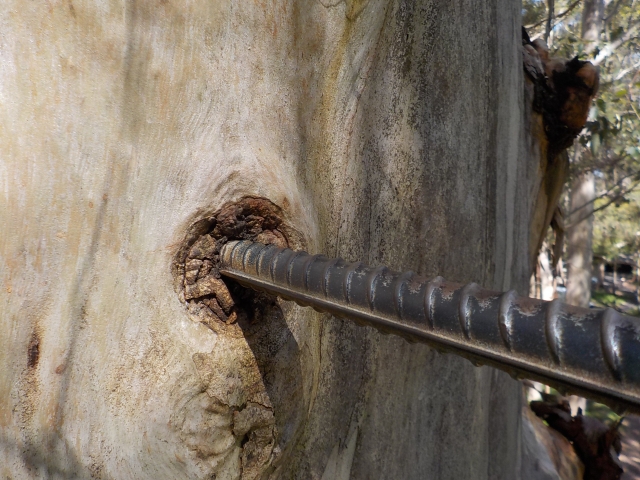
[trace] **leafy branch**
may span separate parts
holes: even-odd
[[[633,172],[623,177],[614,185],[608,189],[603,193],[600,194],[594,198],[586,202],[582,205],[569,212],[567,215],[570,216],[581,210],[586,207],[594,203],[598,200],[602,198],[609,197],[610,194],[615,190],[622,187],[622,183],[628,178],[637,175],[637,172]],[[623,195],[627,193],[626,191]]]
[[[557,15],[553,16],[553,19],[557,20],[562,18],[566,16],[570,13],[580,4],[582,0],[577,0],[570,5],[569,5],[567,9],[563,12]],[[534,24],[525,26],[526,30],[536,28],[542,25],[550,19],[545,18],[540,21]]]
[[[598,66],[607,58],[611,55],[621,46],[629,41],[637,38],[636,35],[640,27],[640,20],[637,20],[632,23],[627,31],[616,40],[605,45],[603,49],[599,51],[595,58],[591,62],[593,65]],[[590,54],[594,52],[598,45],[596,44],[592,44],[585,49],[586,53]]]
[[[596,208],[592,211],[582,216],[580,219],[573,221],[567,226],[564,228],[569,229],[577,225],[591,216],[597,212],[603,210],[619,200],[628,194],[636,190],[639,185],[640,187],[640,180],[637,180],[632,186],[625,190],[618,193],[612,197],[604,204]],[[586,204],[574,210],[574,212],[586,206]],[[596,198],[602,198],[606,195],[602,195]],[[591,201],[587,203],[592,203]]]

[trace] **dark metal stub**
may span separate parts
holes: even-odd
[[[512,291],[504,293],[485,290],[475,284],[461,285],[444,281],[441,277],[431,280],[410,273],[394,273],[383,267],[374,268],[272,246],[268,247],[249,241],[227,243],[221,250],[220,273],[245,285],[293,300],[302,305],[377,328],[384,333],[391,333],[466,357],[476,364],[486,364],[506,371],[518,378],[532,378],[554,386],[560,390],[584,395],[606,403],[618,410],[640,411],[640,320],[611,310],[581,309],[557,301],[549,302],[518,296]]]

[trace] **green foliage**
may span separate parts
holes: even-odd
[[[540,21],[546,16],[547,11],[546,7],[546,3],[540,0],[535,1],[524,1],[522,7],[522,22],[524,26],[532,25]]]
[[[586,411],[583,413],[587,416],[598,419],[605,424],[609,426],[614,425],[620,421],[621,417],[608,407],[605,405],[595,402],[591,400],[587,400]]]
[[[640,249],[640,193],[632,192],[612,204],[609,208],[601,210],[595,213],[593,247],[595,254],[611,260],[620,255],[634,255]],[[596,201],[596,206],[603,204],[606,200],[602,198]]]
[[[603,306],[608,307],[612,307],[614,308],[623,306],[626,302],[624,298],[609,293],[598,291],[592,293],[592,298]]]
[[[601,291],[594,291],[592,294],[592,302],[595,306],[600,308],[611,307],[628,315],[640,317],[640,309],[635,305],[635,301],[627,295],[616,295]]]

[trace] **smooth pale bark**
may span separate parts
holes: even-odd
[[[588,307],[591,299],[591,286],[593,253],[592,249],[593,235],[593,205],[595,198],[595,177],[590,171],[577,176],[572,183],[570,192],[570,210],[571,214],[569,220],[570,226],[567,233],[567,302],[574,305]],[[586,41],[597,44],[604,21],[604,0],[586,0],[583,7],[582,20],[582,38]],[[582,153],[581,147],[576,145],[575,163],[579,165]]]
[[[191,318],[175,290],[171,265],[192,223],[247,194],[267,198],[282,208],[290,228],[301,233],[296,244],[312,251],[493,287],[526,291],[529,268],[529,223],[540,182],[538,141],[530,136],[530,104],[525,110],[517,1],[279,1],[266,4],[241,1],[78,1],[27,2],[7,0],[0,5],[0,122],[0,226],[0,476],[14,478],[255,478],[366,478],[514,479],[518,474],[520,451],[520,385],[506,375],[430,349],[282,302],[285,321],[263,327],[269,350],[251,344],[236,329],[219,335]],[[238,417],[252,406],[273,411],[278,432],[273,457],[257,470],[242,472],[243,434],[238,432]]]
[[[591,285],[593,254],[592,247],[593,225],[593,200],[595,196],[595,180],[593,174],[589,172],[580,176],[573,181],[571,187],[571,196],[570,209],[575,212],[569,218],[570,226],[567,233],[567,303],[588,308],[591,297]]]

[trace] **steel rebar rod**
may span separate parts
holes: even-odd
[[[556,300],[549,302],[518,296],[514,290],[503,293],[486,290],[474,283],[463,285],[448,282],[440,277],[430,280],[410,272],[395,273],[384,267],[368,267],[359,262],[354,263],[248,241],[226,243],[221,252],[221,273],[245,286],[264,291],[315,309],[373,327],[383,332],[402,336],[410,341],[426,343],[438,349],[464,356],[476,364],[486,364],[506,371],[516,378],[530,378],[553,386],[561,392],[576,393],[608,404],[619,411],[640,411],[640,319],[622,314],[612,309],[585,309],[568,305]]]

